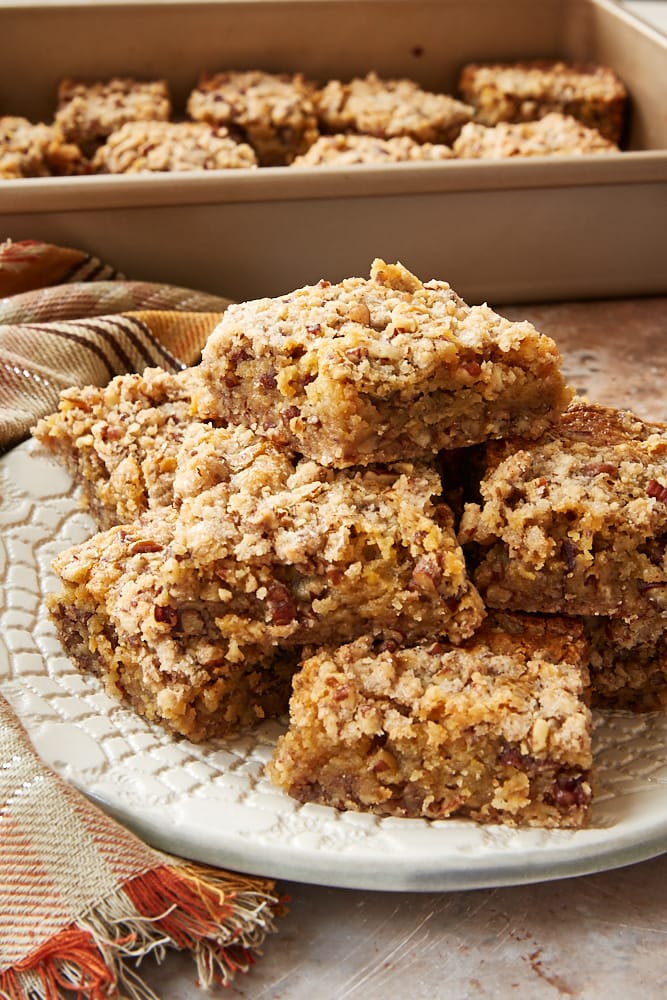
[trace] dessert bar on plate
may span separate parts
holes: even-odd
[[[272,780],[300,801],[396,816],[441,819],[453,815],[512,825],[579,826],[585,822],[590,802],[591,718],[585,699],[587,683],[586,648],[581,626],[563,619],[502,614],[489,618],[472,638],[458,646],[436,641],[408,648],[380,645],[367,636],[337,649],[317,651],[305,661],[295,677],[288,732],[280,738],[268,770]]]
[[[664,651],[667,620],[667,425],[642,421],[635,414],[577,400],[565,412],[559,425],[537,441],[513,440],[487,444],[487,466],[480,485],[481,501],[466,504],[458,536],[468,546],[473,578],[488,607],[584,616],[590,641],[593,692],[604,704],[647,706],[666,702],[667,662]]]
[[[192,406],[193,381],[196,377],[196,367],[173,374],[158,368],[147,368],[144,372],[116,376],[106,387],[90,386],[68,389],[62,393],[58,411],[39,421],[32,433],[68,470],[81,489],[84,503],[101,528],[133,520],[152,506],[171,504],[176,456],[186,430],[193,421]]]
[[[436,501],[441,483],[433,468],[405,463],[393,468],[334,471],[289,455],[246,428],[214,428],[194,423],[188,428],[174,475],[174,505],[155,509],[129,524],[118,525],[61,554],[53,564],[63,588],[50,598],[50,610],[67,652],[82,669],[102,674],[110,691],[126,696],[140,712],[195,740],[226,733],[286,707],[291,672],[295,669],[301,645],[347,641],[368,630],[393,642],[416,641],[435,632],[459,639],[470,635],[484,618],[481,600],[469,581],[449,509]]]
[[[375,260],[369,279],[349,278],[336,285],[324,280],[281,296],[231,306],[205,345],[200,370],[203,388],[194,401],[201,415],[248,424],[280,445],[292,448],[323,464],[340,467],[409,459],[510,434],[537,436],[551,425],[571,398],[560,371],[561,358],[554,342],[527,322],[512,323],[485,305],[469,307],[444,281],[421,281],[402,266]]]

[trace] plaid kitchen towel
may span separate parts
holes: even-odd
[[[196,362],[206,339],[228,305],[229,299],[173,286],[127,279],[89,255],[33,241],[15,243],[8,241],[0,245],[0,299],[0,452],[26,438],[37,418],[56,410],[61,390],[70,386],[91,384],[104,385],[115,375],[154,366],[173,371]]]
[[[112,997],[146,1000],[154,996],[136,971],[139,960],[150,952],[159,959],[170,949],[189,950],[195,958],[200,984],[227,983],[238,970],[245,970],[284,908],[272,882],[186,862],[150,848],[68,785],[38,757],[7,701],[0,694],[0,1000],[52,1000],[74,994],[93,1000]],[[196,362],[206,338],[228,304],[226,299],[169,286],[129,281],[88,254],[35,242],[0,244],[0,429],[0,449],[7,449],[27,436],[36,419],[56,409],[60,391],[70,385],[105,384],[117,373],[154,366],[175,370]]]

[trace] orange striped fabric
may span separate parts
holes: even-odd
[[[94,1000],[116,995],[145,1000],[153,995],[132,966],[152,949],[170,947],[192,951],[201,983],[228,982],[237,971],[246,969],[283,907],[271,882],[186,863],[153,850],[74,790],[40,760],[8,703],[0,696],[0,997],[16,1000],[50,1000],[73,993]],[[38,418],[56,410],[60,392],[71,385],[106,384],[114,375],[154,366],[173,371],[196,362],[204,343],[230,300],[168,285],[126,281],[112,268],[86,253],[31,241],[0,244],[0,452],[23,440]]]
[[[87,384],[104,385],[115,375],[152,366],[174,371],[196,362],[206,340],[231,300],[186,288],[149,282],[112,279],[117,272],[89,255],[33,241],[0,244],[0,310],[0,453],[26,437],[37,419],[56,409],[60,392],[66,387]],[[48,280],[56,282],[46,287],[39,284]]]
[[[182,861],[150,848],[63,781],[41,761],[7,701],[0,694],[0,995],[16,1000],[55,1000],[70,989],[92,999],[116,995],[110,988],[123,987],[121,995],[146,999],[151,995],[133,966],[157,945],[192,951],[203,983],[226,982],[249,967],[266,934],[275,929],[275,918],[284,912],[284,904],[275,894],[272,881],[236,875]],[[99,993],[91,988],[92,981],[99,983]]]

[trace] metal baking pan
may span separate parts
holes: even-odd
[[[133,277],[185,284],[238,298],[274,295],[306,283],[368,272],[372,258],[398,259],[423,278],[446,278],[468,301],[510,302],[667,293],[667,119],[664,101],[667,76],[667,39],[608,0],[329,0],[264,0],[192,2],[4,4],[0,6],[0,111],[43,121],[53,117],[57,82],[66,75],[98,80],[115,74],[168,78],[176,104],[183,104],[201,69],[260,68],[272,71],[301,70],[315,79],[348,78],[375,69],[381,76],[409,76],[428,88],[453,92],[461,65],[470,60],[508,60],[539,57],[590,60],[612,66],[627,84],[632,104],[625,152],[603,156],[501,161],[469,161],[293,170],[281,167],[209,173],[31,179],[0,182],[0,237],[41,239],[83,247],[104,257]]]

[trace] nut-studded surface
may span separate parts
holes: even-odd
[[[274,299],[263,299],[230,307],[205,346],[201,368],[204,390],[194,401],[201,413],[246,424],[325,465],[347,466],[413,458],[511,433],[538,434],[553,422],[571,398],[560,373],[560,355],[554,343],[528,323],[511,323],[486,306],[469,306],[443,281],[422,282],[402,266],[375,260],[369,279],[349,278],[334,286],[325,280]]]
[[[244,72],[231,71],[212,74],[202,73],[197,85],[188,98],[187,109],[192,119],[226,126],[254,148],[261,166],[283,165],[290,163],[296,156],[306,151],[319,135],[313,102],[314,86],[301,74],[272,74],[257,70]]]
[[[397,816],[439,819],[452,815],[470,816],[478,820],[540,826],[579,826],[585,821],[592,796],[587,774],[591,765],[591,716],[583,698],[588,679],[585,663],[586,650],[581,627],[565,620],[503,615],[488,620],[471,640],[456,648],[439,642],[411,648],[377,648],[366,638],[332,652],[319,652],[305,662],[295,679],[288,733],[279,741],[269,770],[272,779],[301,801]]]
[[[622,135],[627,102],[627,93],[621,79],[608,67],[591,64],[571,64],[560,61],[537,60],[512,63],[469,63],[461,72],[459,87],[464,99],[474,106],[476,120],[489,126],[502,121],[514,122],[535,120],[555,111],[573,116],[588,126],[596,129],[609,140],[618,144]]]
[[[112,133],[96,153],[93,162],[93,169],[101,172],[118,173],[155,172],[251,168],[257,166],[257,158],[251,147],[232,138],[225,127],[191,122],[128,122]]]
[[[384,138],[407,136],[419,142],[452,144],[463,124],[472,118],[473,109],[450,95],[425,91],[414,81],[407,79],[383,79],[371,71],[366,77],[355,78],[346,83],[336,80],[329,81],[317,94],[317,111],[322,131],[331,133],[354,132]]]
[[[553,112],[536,121],[514,123],[500,122],[493,126],[488,127],[478,123],[467,123],[463,128],[453,147],[455,155],[462,158],[493,159],[519,156],[574,155],[618,152],[618,146],[604,137],[601,133],[584,125],[571,116]]]

